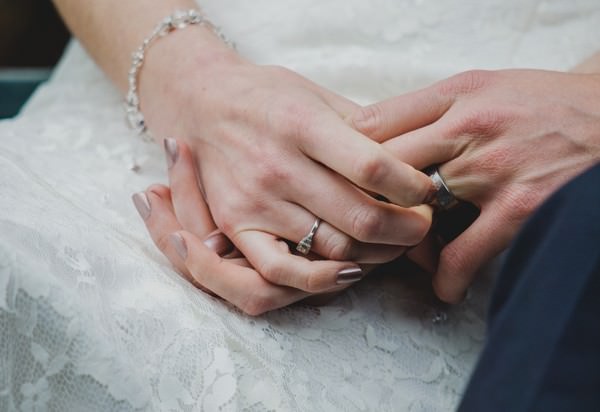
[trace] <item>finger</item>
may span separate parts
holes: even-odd
[[[314,90],[317,94],[321,95],[323,99],[342,119],[346,119],[350,117],[353,113],[360,109],[360,105],[344,97],[330,91],[317,86],[319,90]]]
[[[224,174],[215,174],[211,179],[212,190],[210,194],[216,200],[229,199],[222,207],[213,211],[217,221],[228,236],[233,236],[238,232],[246,230],[256,230],[270,233],[282,238],[297,242],[307,233],[315,219],[319,217],[340,232],[363,243],[385,244],[399,246],[414,245],[421,241],[429,229],[431,222],[431,209],[425,205],[408,209],[374,199],[334,172],[308,159],[289,161],[287,168],[294,173],[301,170],[303,174],[302,179],[289,179],[277,185],[279,200],[270,198],[264,191],[243,193],[245,188],[233,191],[226,189]],[[337,233],[325,227],[325,236],[320,236],[316,248],[320,255],[336,260],[352,260],[356,257],[370,256],[372,248],[364,254],[360,253],[354,254],[355,249]],[[235,216],[248,216],[236,226],[221,223],[225,220],[224,215]],[[301,213],[287,204],[294,203],[310,214],[300,219],[295,218]],[[252,196],[252,202],[241,199],[242,195]],[[391,250],[386,248],[378,252],[383,253]]]
[[[174,214],[172,204],[170,198],[170,191],[167,187],[160,185],[152,185],[147,192],[141,192],[133,195],[132,199],[142,218],[154,243],[180,273],[196,287],[211,295],[213,292],[195,280],[191,275],[183,261],[169,240],[169,234],[182,229]],[[215,242],[213,239],[213,246]]]
[[[360,242],[337,229],[326,221],[322,220],[314,236],[311,251],[324,258],[339,261],[352,261],[358,263],[385,263],[395,259],[404,253],[405,247],[401,246],[377,244]],[[303,237],[307,235],[316,220],[316,216],[296,204],[286,202],[282,203],[263,225],[260,230],[295,243],[299,243]]]
[[[253,316],[288,305],[307,297],[307,293],[293,288],[277,286],[267,281],[253,269],[237,265],[221,258],[209,249],[195,235],[181,230],[170,237],[171,242],[195,280],[208,288],[246,313]]]
[[[315,124],[306,131],[306,138],[302,140],[301,150],[309,157],[337,172],[361,188],[384,196],[392,202],[398,205],[407,207],[421,204],[434,188],[430,178],[406,163],[399,161],[379,144],[369,139],[354,130],[330,112],[318,114]]]
[[[444,247],[441,253],[438,269],[433,278],[433,287],[438,297],[442,300],[449,303],[456,303],[462,300],[467,289],[479,268],[496,256],[505,248],[514,235],[518,226],[508,218],[509,214],[503,211],[502,205],[494,205],[494,209],[484,209],[475,222],[460,235]]]
[[[416,130],[411,131],[388,140],[381,145],[391,153],[394,157],[400,161],[410,164],[417,169],[422,170],[430,166],[445,163],[455,158],[463,151],[464,143],[460,136],[452,136],[444,119],[440,119],[438,122]]]
[[[481,196],[489,191],[489,180],[485,176],[490,168],[496,167],[494,163],[482,161],[485,153],[478,149],[483,140],[477,131],[469,131],[468,127],[461,125],[461,122],[451,109],[442,119],[433,124],[386,141],[382,145],[400,160],[411,164],[420,169],[424,169],[433,165],[440,165],[439,170],[447,185],[455,196],[460,199],[476,203],[480,201]],[[501,158],[505,152],[500,145],[487,145],[485,151],[488,157],[497,152],[497,157]]]
[[[143,220],[154,243],[159,249],[179,271],[189,278],[189,274],[185,266],[168,240],[168,234],[182,229],[175,217],[170,202],[170,194],[169,189],[163,186],[153,185],[154,191],[140,192],[133,195],[132,199],[135,206]]]
[[[289,186],[289,190],[286,194],[287,198],[295,203],[300,204],[315,216],[317,216],[351,237],[365,243],[387,244],[404,246],[417,244],[421,241],[429,229],[431,222],[431,209],[427,207],[405,208],[389,203],[376,200],[363,191],[348,183],[346,179],[331,171],[324,168],[314,168],[315,165],[307,164],[297,166],[304,170],[304,179],[300,181],[293,181]],[[290,214],[285,217],[293,222],[294,215]],[[306,182],[318,182],[318,184],[306,184]],[[331,243],[330,248],[334,247],[336,243]],[[325,256],[331,257],[329,253]]]
[[[164,200],[164,205],[170,210],[172,214],[176,214],[175,213],[172,202],[171,192],[170,188],[164,185],[160,184],[152,184],[146,189],[145,193],[151,192],[155,194],[160,197],[163,202]]]
[[[169,188],[163,185],[155,184],[149,187],[146,192],[141,194],[147,196],[148,202],[151,194],[160,197],[159,202],[154,207],[159,209],[146,223],[151,235],[160,231],[164,236],[168,236],[174,229],[178,230],[183,229],[175,213],[172,198],[172,194]],[[221,231],[217,229],[207,235],[202,240],[207,247],[220,256],[230,258],[242,257],[231,242]],[[170,213],[164,213],[162,207],[166,207]],[[153,223],[158,219],[158,224]],[[179,269],[184,269],[180,266]]]
[[[269,234],[256,231],[245,231],[238,234],[232,239],[238,248],[245,256],[251,264],[265,279],[274,284],[291,287],[311,293],[318,293],[332,290],[360,280],[363,276],[362,269],[352,262],[342,262],[327,260],[318,260],[312,261],[300,256],[292,255],[286,243]]]
[[[391,98],[362,108],[356,111],[348,120],[352,127],[376,141],[382,142],[413,130],[421,128],[438,120],[452,105],[454,99],[440,92],[438,83],[425,89]]]
[[[178,221],[186,230],[196,235],[202,239],[217,228],[215,225],[207,205],[202,195],[196,173],[195,165],[190,151],[187,145],[183,142],[170,138],[164,139],[164,147],[167,159],[169,179],[174,209]]]
[[[380,142],[416,129],[421,128],[438,120],[446,113],[461,96],[470,95],[486,87],[497,76],[493,72],[478,70],[473,70],[458,74],[419,91],[390,99],[364,108],[358,111],[349,122],[359,131]]]

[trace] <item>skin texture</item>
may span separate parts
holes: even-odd
[[[331,260],[378,263],[394,260],[408,246],[418,244],[429,230],[432,209],[419,205],[434,188],[429,178],[411,166],[398,161],[380,145],[355,130],[344,120],[358,108],[355,104],[284,68],[254,65],[231,50],[205,26],[190,26],[183,30],[177,30],[155,42],[149,49],[139,79],[141,107],[150,130],[160,141],[167,136],[174,136],[188,143],[199,172],[198,177],[214,221],[257,270],[268,279],[280,278],[281,267],[303,265],[306,272],[312,266],[310,261],[299,262],[293,254],[281,255],[277,246],[280,238],[296,243],[302,239],[318,216],[324,220],[313,247],[316,253]],[[160,1],[149,8],[142,0],[89,2],[55,0],[69,26],[116,85],[124,92],[131,53],[162,19],[177,9],[195,8],[194,2],[175,0]],[[392,203],[378,202],[365,191],[385,195]]]
[[[399,204],[420,203],[430,188],[431,182],[426,176],[394,158],[378,144],[355,132],[341,118],[355,107],[286,69],[274,67],[259,67],[242,63],[238,66],[216,69],[210,83],[203,77],[196,79],[200,83],[191,90],[203,90],[204,97],[200,101],[194,96],[180,97],[195,115],[168,122],[182,129],[174,134],[193,136],[187,139],[196,159],[202,185],[216,224],[257,267],[268,259],[268,249],[263,246],[274,238],[284,238],[296,243],[304,236],[317,215],[325,221],[313,246],[316,253],[335,260],[352,260],[363,263],[379,263],[397,257],[402,248],[370,245],[375,244],[398,246],[413,245],[421,241],[430,226],[431,212],[425,207],[406,208],[376,200],[356,186],[391,197]],[[415,192],[400,189],[412,185],[423,177],[425,191]],[[161,121],[169,116],[163,109]]]
[[[190,150],[184,142],[168,141],[167,159],[170,188],[163,185],[153,185],[145,191],[134,195],[133,199],[153,241],[184,277],[203,291],[227,300],[246,313],[253,316],[288,305],[313,295],[312,303],[323,303],[331,296],[358,280],[369,271],[369,267],[360,268],[351,262],[339,262],[324,260],[309,260],[309,271],[303,271],[304,265],[287,266],[277,273],[290,279],[267,279],[256,271],[248,261],[215,225],[202,196]],[[339,285],[335,274],[350,270],[359,275]],[[288,245],[279,239],[275,247],[281,255],[289,255]],[[293,256],[293,261],[308,261],[303,257]],[[291,284],[295,287],[283,286],[279,284]]]
[[[599,63],[598,55],[577,67],[574,74],[533,71],[469,72],[448,79],[426,89],[362,109],[344,99],[283,68],[254,66],[224,46],[206,27],[193,27],[171,34],[151,47],[139,80],[143,110],[154,136],[177,135],[189,143],[204,192],[194,200],[172,201],[171,191],[162,186],[148,194],[150,231],[157,244],[190,279],[239,306],[248,313],[258,313],[299,300],[308,292],[262,294],[241,297],[236,290],[219,289],[206,274],[233,273],[241,267],[261,275],[267,289],[276,281],[313,291],[326,289],[331,273],[306,283],[313,263],[288,253],[280,238],[296,242],[305,235],[317,215],[325,220],[317,235],[313,250],[329,259],[377,263],[391,260],[405,251],[404,246],[419,243],[429,229],[432,211],[427,207],[404,208],[375,201],[363,191],[383,194],[398,205],[409,207],[419,204],[432,189],[428,178],[416,171],[436,162],[456,195],[481,207],[481,215],[464,233],[443,248],[438,261],[430,236],[410,253],[436,274],[433,285],[441,299],[452,303],[461,299],[477,268],[504,248],[530,213],[560,185],[598,160],[598,75]],[[193,0],[161,0],[149,8],[143,0],[88,2],[72,0],[54,0],[68,25],[120,90],[124,93],[131,53],[160,20],[177,9],[195,8]],[[198,243],[217,227],[221,229],[247,258],[223,265],[214,250],[210,253]],[[181,234],[192,270],[177,257],[166,235],[185,228]],[[196,220],[186,218],[202,196],[208,203]],[[283,274],[291,266],[305,274],[301,282]],[[164,213],[169,224],[161,226],[153,220]],[[220,239],[217,252],[228,242]],[[373,138],[372,143],[362,138],[361,133]]]
[[[565,73],[534,70],[475,71],[463,73],[424,89],[363,108],[353,115],[352,122],[357,129],[381,143],[400,160],[420,169],[437,163],[449,187],[458,198],[471,202],[480,208],[481,213],[474,223],[455,239],[442,248],[433,281],[434,290],[442,300],[453,303],[461,300],[477,269],[505,248],[529,215],[551,194],[562,185],[600,160],[600,75],[593,73],[597,56],[576,69],[579,73]]]

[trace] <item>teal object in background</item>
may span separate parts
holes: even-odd
[[[50,77],[51,69],[0,69],[0,119],[4,119],[14,117],[39,85]]]

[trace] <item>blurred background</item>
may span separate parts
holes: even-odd
[[[60,58],[69,38],[69,33],[62,23],[50,0],[0,0],[0,118],[8,118],[17,114],[20,108],[39,84],[48,78],[54,66]]]

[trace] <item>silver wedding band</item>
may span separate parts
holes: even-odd
[[[296,250],[303,255],[307,255],[310,251],[312,246],[312,242],[321,222],[321,218],[317,218],[313,224],[309,232],[296,246]]]
[[[428,174],[432,181],[435,189],[425,202],[426,203],[440,210],[445,210],[449,209],[458,203],[458,201],[449,188],[436,166],[427,169],[424,173]]]

